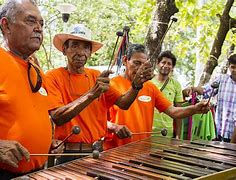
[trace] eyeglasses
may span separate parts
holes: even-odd
[[[28,66],[27,75],[28,73],[28,78],[31,89],[33,93],[35,93],[41,88],[42,84],[42,78],[40,74],[40,70],[33,64],[31,63],[35,61],[35,60],[33,56],[29,56],[27,60]],[[19,54],[11,50],[6,46],[2,46],[5,50],[10,52],[14,55],[22,58]],[[32,66],[33,68],[30,67]],[[37,83],[34,83],[35,82]]]
[[[35,93],[41,88],[42,82],[42,77],[41,77],[39,69],[33,64],[32,64],[29,59],[28,64],[28,78],[31,89],[33,93]]]

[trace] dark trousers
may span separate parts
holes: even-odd
[[[80,156],[62,156],[56,159],[56,165],[57,165],[71,161],[77,159],[85,157],[87,155],[83,156],[84,155]],[[73,150],[64,150],[64,153],[81,153],[81,151]],[[87,152],[90,153],[92,152]]]
[[[219,141],[226,142],[230,143],[229,142],[232,140],[228,138],[224,138],[221,136],[219,134],[216,140]]]
[[[34,170],[30,172],[26,173],[16,174],[5,170],[1,170],[0,168],[0,180],[8,180],[18,177],[18,176],[23,176],[29,173],[32,173],[36,171],[42,170],[43,168],[35,170]],[[22,177],[22,179],[27,179],[26,177],[24,178]]]
[[[21,175],[18,174],[15,174],[7,171],[1,170],[0,171],[0,179],[3,180],[8,180],[14,178]]]

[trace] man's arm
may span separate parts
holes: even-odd
[[[153,69],[149,61],[147,61],[141,66],[140,67],[137,72],[132,82],[132,86],[131,87],[125,94],[118,98],[116,102],[114,103],[120,108],[126,110],[127,110],[136,98],[140,89],[143,87],[143,83],[153,78],[154,74],[153,73]]]
[[[197,114],[206,113],[208,112],[210,108],[206,101],[203,100],[198,103],[197,104],[185,107],[174,107],[173,105],[166,109],[164,112],[165,113],[174,119],[183,119],[181,118],[192,116],[190,115]]]
[[[125,94],[119,97],[115,103],[120,108],[124,110],[127,110],[136,98],[138,94],[139,90],[135,89],[131,87]]]
[[[90,90],[82,96],[74,101],[66,105],[55,109],[50,111],[50,114],[52,119],[56,125],[60,126],[69,121],[76,116],[87,106],[95,99],[99,97],[101,94],[109,89],[109,84],[110,80],[108,77],[108,75],[112,72],[110,71],[105,71],[97,78],[95,86]]]
[[[199,86],[197,87],[191,87],[187,88],[182,91],[183,92],[183,96],[186,97],[191,97],[193,92],[195,92],[200,95],[203,95],[204,91],[205,90],[201,87]]]

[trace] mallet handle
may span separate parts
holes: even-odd
[[[92,153],[61,153],[57,154],[30,154],[30,156],[81,156],[92,155]]]
[[[139,132],[137,133],[132,133],[132,135],[137,135],[150,134],[160,134],[160,132]]]
[[[62,141],[55,147],[52,149],[56,149],[60,146],[65,143],[67,139],[73,135],[73,132],[70,134]]]

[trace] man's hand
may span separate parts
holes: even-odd
[[[132,136],[132,132],[129,130],[127,126],[123,125],[117,125],[115,130],[114,133],[121,139],[127,138]]]
[[[210,107],[209,102],[208,104],[206,100],[204,100],[200,101],[198,104],[197,102],[194,106],[195,108],[195,112],[196,114],[200,114],[203,113],[201,114],[207,113],[210,109]]]
[[[108,90],[110,86],[110,80],[108,76],[113,72],[110,70],[105,70],[107,71],[103,71],[97,79],[96,82],[95,86],[92,89],[93,93],[95,98],[99,97],[100,95]]]
[[[154,76],[153,69],[151,65],[150,61],[148,61],[146,62],[140,66],[140,67],[136,73],[136,74],[133,80],[132,85],[134,89],[141,89],[144,82],[145,82],[153,78]]]
[[[199,87],[189,87],[183,90],[182,92],[184,97],[191,97],[194,92],[195,92],[199,95],[202,95],[204,90],[202,87],[198,86]]]
[[[59,154],[64,152],[64,148],[65,148],[64,144],[60,145],[57,149],[56,147],[62,142],[61,140],[53,139],[52,141],[51,148],[49,149],[51,149],[50,153],[53,154]]]
[[[191,97],[193,92],[194,92],[192,87],[187,87],[189,88],[186,88],[183,90],[182,91],[184,97]]]
[[[20,144],[19,142],[7,140],[0,140],[0,163],[6,164],[15,168],[19,167],[18,166],[19,161],[21,161],[24,157],[28,162],[30,159],[30,155],[27,149]]]

